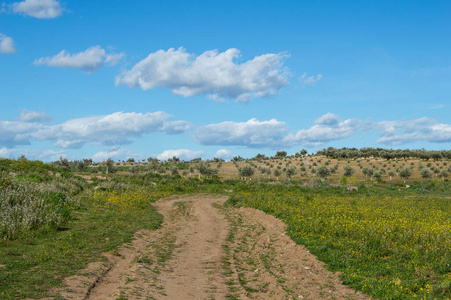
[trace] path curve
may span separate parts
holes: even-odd
[[[154,231],[140,230],[131,244],[125,245],[115,252],[105,254],[109,260],[108,264],[94,263],[89,265],[87,269],[80,272],[91,276],[74,276],[66,280],[67,286],[60,294],[67,299],[119,299],[162,299],[171,300],[184,299],[368,299],[366,296],[342,285],[337,275],[326,270],[323,263],[318,261],[305,247],[295,244],[285,233],[285,224],[279,220],[260,211],[247,208],[224,208],[223,203],[227,200],[226,196],[196,194],[196,195],[174,196],[156,201],[155,206],[164,217],[164,221],[160,229]]]

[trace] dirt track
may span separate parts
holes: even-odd
[[[144,230],[137,233],[134,241],[129,245],[125,245],[117,252],[105,254],[109,259],[109,264],[95,263],[91,264],[77,276],[70,278],[66,281],[67,285],[60,294],[67,299],[246,299],[367,299],[364,295],[357,293],[341,284],[337,276],[324,269],[324,264],[320,262],[303,247],[295,244],[285,234],[285,225],[275,218],[253,209],[226,209],[222,205],[227,198],[223,196],[201,195],[180,196],[160,200],[155,205],[165,218],[162,228],[155,231]]]

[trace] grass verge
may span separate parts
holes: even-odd
[[[59,228],[53,232],[42,232],[36,235],[25,239],[5,240],[0,241],[0,299],[15,299],[53,297],[58,296],[51,293],[51,289],[61,285],[64,278],[73,275],[76,271],[84,268],[89,262],[105,260],[101,253],[113,250],[119,245],[129,242],[136,231],[143,228],[153,229],[158,227],[162,221],[162,216],[151,206],[151,202],[158,198],[158,195],[143,194],[131,196],[127,194],[103,192],[96,195],[87,192],[81,199],[81,207],[72,212],[72,220],[68,222],[64,228]]]

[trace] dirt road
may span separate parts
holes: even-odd
[[[303,247],[295,244],[285,234],[285,225],[280,221],[257,210],[224,208],[223,204],[228,197],[207,195],[190,195],[163,199],[154,204],[166,219],[161,228],[155,231],[144,230],[137,233],[134,241],[115,252],[106,254],[109,259],[109,264],[95,263],[91,264],[77,276],[71,277],[66,281],[67,285],[61,293],[66,299],[242,299],[367,299],[364,295],[357,293],[341,284],[337,276],[324,269],[324,264],[320,262]]]

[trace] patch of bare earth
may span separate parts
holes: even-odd
[[[142,230],[136,234],[133,242],[112,253],[105,254],[110,262],[90,264],[86,270],[81,270],[80,275],[66,279],[66,287],[59,292],[66,299],[239,299],[368,299],[364,296],[342,285],[337,276],[324,269],[324,264],[320,262],[303,247],[295,244],[285,233],[285,225],[281,221],[258,210],[226,208],[222,206],[227,197],[207,195],[190,195],[159,200],[155,205],[165,218],[161,228],[155,231]]]

